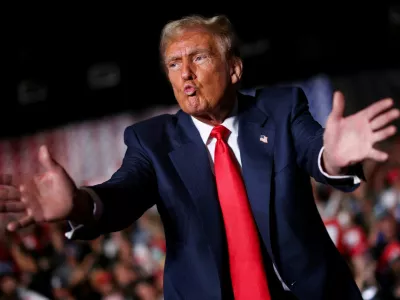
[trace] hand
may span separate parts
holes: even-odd
[[[57,163],[51,156],[46,146],[42,146],[39,151],[39,161],[45,171],[43,174],[35,174],[30,180],[25,182],[18,188],[5,181],[0,188],[0,212],[11,213],[19,213],[23,212],[23,216],[18,220],[8,224],[7,229],[13,231],[40,222],[48,222],[64,220],[71,214],[73,206],[73,199],[78,190],[72,179],[67,173],[62,166]]]
[[[323,163],[326,170],[330,175],[336,175],[340,174],[342,170],[351,165],[370,159],[380,162],[384,161],[388,158],[388,154],[374,148],[375,144],[384,140],[392,136],[396,133],[396,127],[388,124],[400,117],[400,111],[397,109],[390,109],[393,105],[393,99],[383,99],[356,113],[347,117],[343,117],[345,103],[343,94],[339,92],[335,92],[333,100],[333,108],[327,120],[326,127],[324,134],[324,144]]]

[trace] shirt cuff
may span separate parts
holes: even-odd
[[[99,197],[96,192],[92,189],[87,187],[81,187],[80,189],[85,191],[89,194],[93,201],[93,215],[95,220],[97,221],[101,216],[103,212],[103,205]],[[74,224],[73,222],[69,221],[68,222],[68,223],[71,228],[71,230],[65,233],[65,237],[69,239],[71,239],[76,231],[79,229],[84,227],[84,225],[82,224]]]
[[[338,179],[344,179],[353,178],[353,184],[355,185],[360,183],[361,181],[361,180],[358,176],[350,175],[330,175],[323,170],[322,165],[322,155],[324,148],[324,146],[323,146],[320,151],[318,157],[318,166],[321,173],[326,177],[333,180]]]

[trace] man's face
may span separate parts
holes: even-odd
[[[164,58],[168,77],[173,89],[174,94],[182,110],[187,113],[194,116],[205,116],[214,112],[221,106],[225,104],[224,101],[230,101],[234,90],[233,85],[239,80],[241,73],[241,65],[239,70],[235,65],[235,61],[227,59],[216,39],[213,35],[201,29],[195,29],[185,32],[172,41],[167,45]]]

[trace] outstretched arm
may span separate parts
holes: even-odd
[[[89,226],[82,226],[72,234],[69,235],[74,239],[91,239],[101,234],[122,230],[138,219],[144,212],[155,204],[158,196],[156,178],[152,164],[132,127],[128,127],[125,131],[124,136],[127,149],[121,166],[108,181],[98,185],[88,187],[84,190],[92,199],[96,205],[96,209],[101,211],[98,214],[98,220]]]
[[[18,213],[22,215],[18,220],[14,220],[7,225],[8,230],[13,231],[26,227],[35,223],[69,220],[73,229],[67,236],[74,239],[92,239],[104,233],[121,230],[135,221],[149,208],[155,204],[158,197],[156,179],[152,164],[132,127],[128,127],[125,132],[125,142],[128,147],[121,167],[107,182],[91,187],[79,189],[66,171],[50,154],[46,146],[41,146],[39,153],[39,161],[45,171],[40,174],[36,174],[19,185],[13,185],[11,179],[6,176],[0,176],[0,213],[11,214]]]
[[[292,126],[291,128],[297,155],[297,163],[314,178],[321,183],[329,184],[343,191],[350,191],[356,188],[361,179],[365,179],[363,173],[361,164],[365,158],[370,157],[365,155],[359,155],[358,159],[348,160],[338,168],[329,158],[331,153],[342,153],[339,157],[345,156],[349,154],[343,154],[345,149],[353,149],[353,153],[357,153],[360,146],[367,147],[364,141],[352,140],[348,138],[348,134],[354,134],[356,123],[362,119],[365,123],[365,112],[356,117],[339,118],[341,108],[340,103],[343,101],[341,93],[335,93],[334,102],[334,107],[328,119],[326,129],[322,128],[319,123],[314,120],[309,111],[306,97],[302,90],[295,88],[293,91],[293,102],[291,118]],[[382,100],[372,106],[379,125],[383,126],[398,117],[398,110],[393,110],[383,113],[384,108],[388,109],[392,104],[386,100]],[[394,133],[393,127],[388,127],[378,134],[383,140]],[[371,149],[372,141],[368,140],[368,149]],[[342,122],[338,128],[335,122]],[[385,156],[380,159],[386,159]],[[360,135],[359,139],[363,140]],[[386,123],[382,121],[386,119]]]

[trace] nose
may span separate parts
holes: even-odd
[[[186,61],[183,61],[182,65],[181,74],[182,79],[187,80],[191,80],[195,79],[195,75],[193,71],[193,69],[190,63]]]

